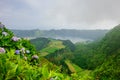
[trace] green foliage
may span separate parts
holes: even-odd
[[[69,61],[70,60],[65,60],[65,62],[72,74],[71,75],[73,79],[73,80],[77,79],[78,80],[93,80],[92,76],[92,72],[89,70],[85,70],[81,68],[75,64]]]
[[[119,68],[120,60],[120,46],[119,48],[120,44],[119,42],[120,40],[120,25],[118,25],[105,35],[105,36],[101,41],[97,42],[95,42],[87,44],[79,43],[81,44],[76,44],[76,49],[74,53],[74,56],[76,56],[72,59],[70,60],[81,67],[85,69],[88,69],[93,70],[93,76],[94,74],[93,78],[96,80],[119,80],[120,78],[119,76],[120,72],[120,66]]]
[[[97,68],[94,72],[95,78],[98,78],[100,80],[119,80],[120,78],[119,76],[120,72],[120,50],[118,50],[118,51],[113,53],[111,56],[107,57],[107,58],[103,64],[101,66],[97,67]]]
[[[96,68],[98,69],[95,70],[95,74],[96,78],[98,78],[100,80],[119,80],[120,78],[119,76],[120,72],[120,66],[119,68],[120,64],[120,46],[119,48],[120,44],[119,42],[120,40],[120,25],[117,26],[111,30],[111,31],[107,33],[105,37],[103,39],[101,43],[101,46],[100,46],[103,53],[106,54],[105,59],[102,65]]]
[[[14,55],[14,53],[12,50],[10,53],[2,54],[0,54],[0,63],[1,61],[0,68],[0,72],[1,70],[0,74],[1,74],[0,80],[4,80],[2,79],[9,80],[7,79],[14,80],[19,80],[26,79],[30,79],[31,75],[28,75],[32,73],[28,73],[32,71],[33,71],[32,76],[35,71],[33,70],[37,68],[34,68],[28,64],[25,60],[20,58],[20,55],[16,55],[18,56]],[[40,71],[38,70],[35,72],[39,71],[38,72],[40,75]],[[10,55],[13,54],[12,56]],[[35,74],[34,75],[35,77]]]
[[[40,79],[45,80],[52,78],[53,78],[53,79],[57,77],[60,80],[59,78],[63,79],[66,76],[62,76],[63,74],[57,72],[59,71],[52,70],[51,71],[47,64],[47,66],[44,66],[40,67],[40,65],[42,61],[39,60],[41,60],[40,57],[38,59],[34,59],[33,56],[33,55],[37,53],[36,52],[34,48],[30,43],[29,41],[21,38],[15,37],[14,38],[14,34],[10,31],[8,30],[4,27],[5,28],[0,28],[0,47],[2,47],[0,51],[1,51],[0,54],[0,80],[36,80]],[[2,53],[1,53],[4,48],[5,50],[4,54]],[[29,53],[28,53],[24,50],[29,50]],[[14,51],[19,50],[17,53]],[[4,31],[4,35],[3,33]]]
[[[75,56],[72,58],[71,59],[72,62],[78,65],[82,68],[87,69],[91,69],[89,70],[94,69],[103,62],[104,58],[104,54],[99,54],[101,53],[96,51],[97,49],[97,47],[98,43],[96,42],[92,42],[94,43],[87,43],[89,44],[83,43],[77,43],[76,46],[76,50],[75,50],[73,55]]]
[[[15,37],[13,33],[12,32],[8,30],[4,27],[5,28],[0,28],[0,42],[1,40],[0,47],[0,80],[52,80],[69,80],[73,78],[63,72],[62,74],[60,68],[56,66],[49,62],[45,63],[41,63],[45,61],[41,61],[45,59],[37,54],[35,48],[29,43],[31,42],[22,38]],[[52,42],[50,46],[50,47],[54,48],[55,46],[56,46],[57,49],[65,48],[64,47],[61,41]],[[60,45],[58,46],[55,45]],[[3,33],[4,31],[4,35]]]
[[[15,50],[22,50],[20,49],[25,48],[25,50],[29,50],[31,54],[34,54],[35,52],[35,48],[33,47],[34,46],[29,43],[31,42],[25,39],[16,37],[12,32],[5,28],[0,28],[0,47],[2,47],[6,49],[6,51],[8,51],[12,49]],[[14,41],[13,38],[17,40],[18,41]],[[2,33],[5,32],[6,34],[6,35]]]
[[[119,50],[120,42],[119,44],[120,38],[120,25],[117,26],[108,32],[104,38],[103,37],[102,46],[103,52],[109,54],[117,50],[118,48]]]
[[[58,71],[56,70],[50,70],[48,65],[44,65],[41,67],[40,67],[37,65],[30,65],[30,62],[25,61],[24,59],[20,58],[20,55],[17,55],[17,56],[13,54],[13,52],[12,50],[10,53],[2,54],[0,54],[0,80],[5,80],[3,79],[8,80],[8,79],[13,80],[42,80],[40,79],[45,80],[52,78],[57,78],[54,80],[64,80],[65,77],[68,77],[66,76],[64,76],[64,74],[59,73],[59,69]],[[13,55],[11,56],[12,53]]]
[[[39,51],[44,48],[47,47],[47,46],[50,41],[48,38],[38,38],[34,39],[30,40],[30,41],[35,47],[38,51]]]
[[[46,56],[44,57],[53,63],[59,66],[63,66],[61,67],[64,72],[68,72],[68,69],[64,61],[67,59],[68,59],[72,58],[72,53],[69,49],[63,48],[65,49],[61,49],[57,50],[53,53]]]
[[[11,44],[11,39],[13,35],[13,33],[5,28],[0,28],[0,45],[1,47],[4,46],[7,48],[10,47],[8,48],[13,47],[14,47],[14,44]],[[10,33],[6,35],[6,36],[2,34],[3,32]]]
[[[62,43],[61,41],[57,40],[51,40],[47,45],[47,47],[46,47],[40,51],[41,55],[44,56],[48,56],[46,55],[51,54],[58,50],[65,48],[65,47]],[[46,53],[46,54],[45,55],[45,53]]]
[[[69,40],[62,40],[64,46],[65,44],[66,48],[70,49],[72,51],[76,50],[75,49],[75,45]]]

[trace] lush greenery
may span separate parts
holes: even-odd
[[[75,56],[71,61],[76,64],[85,69],[93,70],[95,79],[102,80],[118,80],[120,79],[119,74],[120,76],[120,46],[119,48],[120,44],[119,42],[120,40],[120,25],[117,26],[107,33],[105,37],[101,40],[96,42],[85,44],[87,43],[76,43],[76,51],[74,52],[74,56]]]
[[[45,38],[41,38],[43,37],[39,38],[38,38],[30,40],[30,41],[35,47],[38,51],[46,47],[50,41],[49,39]]]
[[[65,74],[61,74],[60,72],[60,68],[54,65],[45,59],[39,56],[36,52],[34,48],[30,43],[29,41],[22,38],[15,37],[15,35],[10,31],[4,27],[2,28],[0,28],[0,80],[40,80],[55,79],[59,80],[64,79],[70,79],[70,77]],[[44,61],[46,62],[44,65]]]
[[[68,40],[63,41],[61,40],[65,48],[59,49],[52,52],[52,54],[49,52],[50,54],[45,55],[45,59],[46,58],[53,63],[59,66],[61,66],[62,71],[69,74],[74,73],[75,73],[79,76],[83,74],[81,74],[79,75],[79,70],[75,70],[74,66],[72,65],[76,65],[79,66],[80,70],[82,68],[84,72],[84,70],[88,70],[88,73],[93,74],[91,75],[87,74],[87,71],[86,74],[89,75],[90,79],[105,80],[119,80],[120,78],[119,76],[120,72],[120,47],[119,49],[120,43],[119,44],[120,38],[120,25],[118,25],[107,33],[103,38],[97,41],[91,42],[84,42],[73,44]],[[85,80],[89,79],[88,76]],[[56,48],[55,47],[51,48],[52,49]],[[58,45],[55,46],[59,46],[59,43]],[[54,43],[56,41],[55,39]],[[51,50],[47,50],[49,51]],[[83,71],[82,73],[84,73]],[[46,47],[47,49],[47,46]]]
[[[73,73],[68,75],[68,74],[61,70],[61,67],[56,66],[58,65],[53,64],[46,59],[39,54],[41,53],[37,53],[34,47],[34,46],[31,45],[29,40],[22,38],[17,37],[10,31],[4,27],[0,27],[0,80],[70,80],[79,79],[78,75]],[[55,45],[62,45],[58,47],[56,46],[57,49],[61,49],[65,47],[62,43],[61,41],[56,41],[55,43],[52,41],[53,42],[49,44],[52,46],[48,46],[52,48],[55,47]],[[50,49],[46,49],[47,51]]]
[[[40,38],[34,39],[30,41],[25,38],[20,38],[16,36],[9,30],[4,27],[6,26],[1,26],[1,22],[0,25],[0,80],[120,80],[120,42],[119,44],[120,38],[120,25],[117,26],[108,32],[103,39],[93,42],[89,42],[79,43],[73,44],[71,41],[67,40],[59,40],[47,38]]]

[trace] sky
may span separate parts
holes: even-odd
[[[119,24],[120,24],[120,0],[0,0],[0,22],[1,22],[7,26],[7,28],[14,29],[40,29],[44,30],[53,29],[91,29],[110,29]]]

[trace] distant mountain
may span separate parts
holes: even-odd
[[[55,29],[51,30],[39,30],[35,29],[37,30],[12,30],[14,33],[15,34],[20,37],[27,37],[31,38],[42,37],[50,38],[59,39],[67,40],[68,39],[74,42],[82,41],[87,40],[95,40],[100,38],[104,36],[106,32],[107,34],[108,30],[80,30],[68,29],[54,30]]]

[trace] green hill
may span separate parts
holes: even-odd
[[[37,50],[38,51],[46,47],[47,47],[47,46],[50,41],[50,39],[46,38],[41,38],[43,37],[39,38],[38,38],[30,40],[30,42],[34,45]]]
[[[85,69],[93,70],[94,78],[96,80],[118,80],[120,79],[119,74],[120,76],[120,46],[119,48],[120,44],[120,25],[117,26],[108,32],[102,40],[95,42],[87,44],[81,43],[77,43],[76,46],[76,52],[75,50],[74,55],[75,57],[71,59],[72,62],[76,64]]]
[[[118,49],[119,49],[120,44],[119,40],[120,42],[120,25],[117,26],[113,28],[113,29],[109,31],[103,39],[102,45],[103,49],[105,52],[106,53],[110,54],[111,53],[117,50]]]
[[[76,50],[75,49],[75,45],[69,40],[61,40],[57,39],[45,38],[39,37],[41,38],[31,39],[30,42],[36,47],[37,51],[38,51],[42,54],[40,55],[44,55],[45,56],[51,53],[55,53],[55,51],[59,51],[58,50],[66,48],[71,50],[72,51]]]
[[[102,49],[104,54],[107,54],[105,55],[105,59],[103,63],[103,64],[98,67],[97,68],[95,71],[97,78],[102,79],[100,80],[104,79],[108,80],[106,79],[113,80],[119,80],[120,78],[119,74],[120,76],[120,41],[119,43],[120,39],[120,25],[119,25],[117,26],[108,32],[104,38],[101,44],[103,45],[101,45],[101,49]]]

